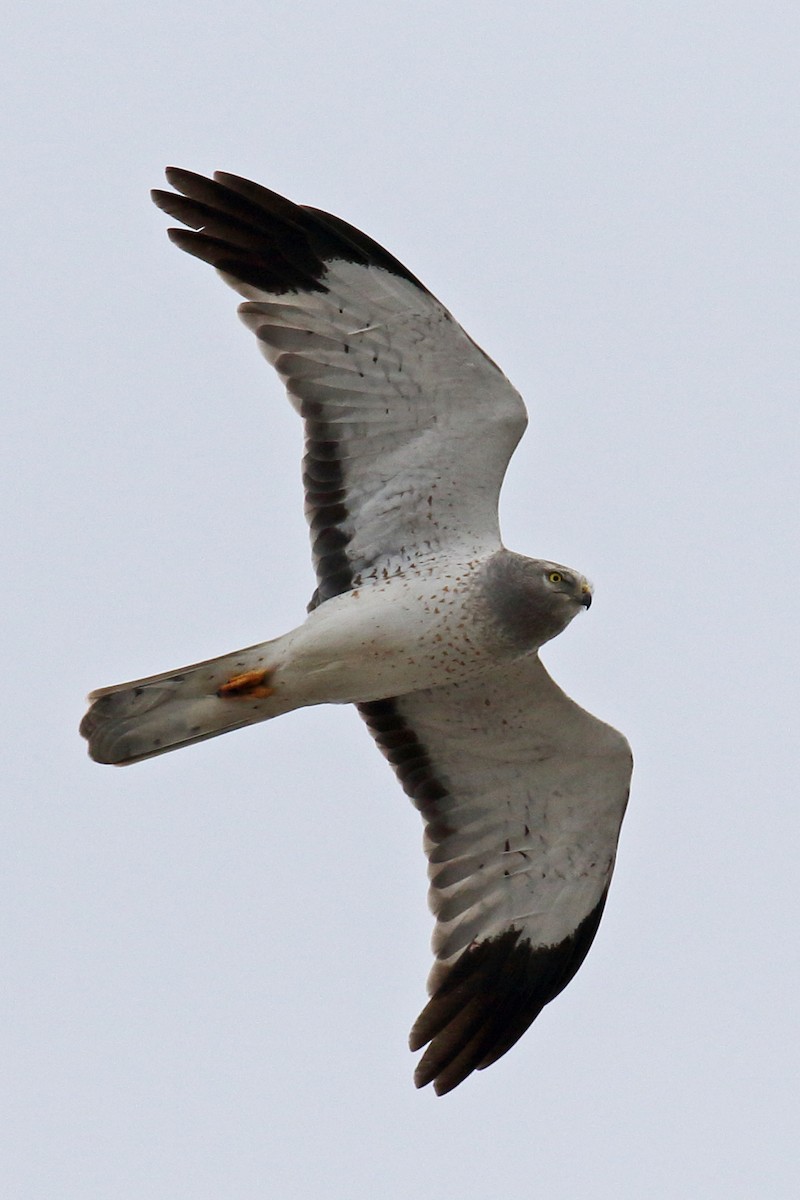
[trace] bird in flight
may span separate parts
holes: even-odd
[[[92,693],[81,731],[98,763],[129,764],[312,704],[354,703],[423,819],[435,926],[428,1002],[410,1032],[411,1050],[424,1050],[414,1080],[444,1094],[506,1053],[578,970],[596,933],[609,887],[633,766],[626,738],[570,700],[545,671],[537,651],[592,602],[592,587],[578,570],[511,552],[501,543],[497,500],[507,464],[528,422],[523,401],[504,375],[420,281],[376,242],[336,216],[294,203],[242,177],[168,169],[169,191],[153,191],[154,203],[185,227],[168,230],[176,246],[211,264],[244,299],[238,313],[279,375],[304,425],[303,482],[317,584],[305,620],[289,633],[218,658]]]

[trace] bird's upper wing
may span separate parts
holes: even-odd
[[[498,496],[507,463],[527,423],[523,401],[499,369],[471,340],[442,305],[401,264],[368,237],[333,216],[291,202],[249,181],[218,172],[213,180],[172,168],[166,176],[180,194],[154,191],[154,202],[192,230],[169,230],[177,246],[215,265],[227,282],[248,299],[238,311],[285,382],[291,400],[305,420],[304,485],[320,601],[421,557],[458,545],[468,553],[490,551],[499,545]]]
[[[432,996],[411,1032],[412,1050],[430,1044],[415,1073],[418,1087],[432,1081],[440,1094],[453,1089],[472,1071],[492,1064],[518,1040],[544,1006],[564,988],[580,965],[597,930],[612,872],[620,827],[627,801],[632,761],[625,737],[578,707],[555,685],[535,654],[471,680],[359,706],[364,719],[424,819],[431,885],[430,898],[436,921],[433,945],[437,960],[428,984]]]

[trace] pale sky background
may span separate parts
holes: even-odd
[[[4,826],[2,845],[3,1196],[21,1200],[403,1200],[409,1197],[546,1200],[788,1200],[800,1194],[798,802],[798,426],[800,7],[795,3],[358,3],[144,1],[135,5],[37,3],[17,11],[3,41],[3,452]],[[437,294],[525,395],[532,418],[502,495],[503,532],[511,548],[575,565],[595,580],[596,604],[543,654],[555,677],[578,701],[628,734],[636,757],[634,787],[605,919],[581,973],[507,1057],[445,1098],[414,1090],[406,1034],[424,999],[431,929],[418,818],[352,710],[312,710],[121,771],[91,764],[76,733],[87,690],[180,665],[273,636],[299,622],[313,585],[299,487],[300,427],[213,270],[171,248],[148,194],[169,162],[205,173],[225,168],[345,217],[387,246]]]

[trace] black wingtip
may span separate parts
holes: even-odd
[[[424,286],[396,259],[372,239],[340,219],[315,208],[298,205],[275,192],[238,175],[217,170],[211,178],[172,165],[164,171],[174,194],[155,188],[150,195],[157,206],[193,229],[203,229],[235,247],[235,253],[220,255],[226,259],[224,270],[231,278],[271,293],[325,289],[323,281],[328,263],[339,261],[381,268],[407,280],[424,291]]]
[[[535,946],[514,927],[469,947],[446,972],[411,1031],[409,1041],[412,1051],[428,1046],[417,1067],[414,1078],[417,1088],[432,1083],[438,1096],[453,1090],[475,1070],[482,1070],[494,1063],[516,1044],[542,1010],[566,987],[581,965],[594,939],[606,900],[607,890],[569,937],[554,946]]]
[[[209,182],[206,177],[186,169],[168,165],[165,169],[165,177],[170,185],[183,194],[190,194],[193,185],[203,186]]]
[[[203,218],[192,211],[193,205],[178,193],[159,189],[152,189],[150,193],[152,202],[163,212],[193,229],[202,228]]]

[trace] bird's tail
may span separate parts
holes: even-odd
[[[273,641],[171,672],[98,690],[89,695],[91,705],[80,726],[92,758],[101,763],[125,765],[207,739],[231,730],[271,718],[293,706],[279,702],[270,685]]]

